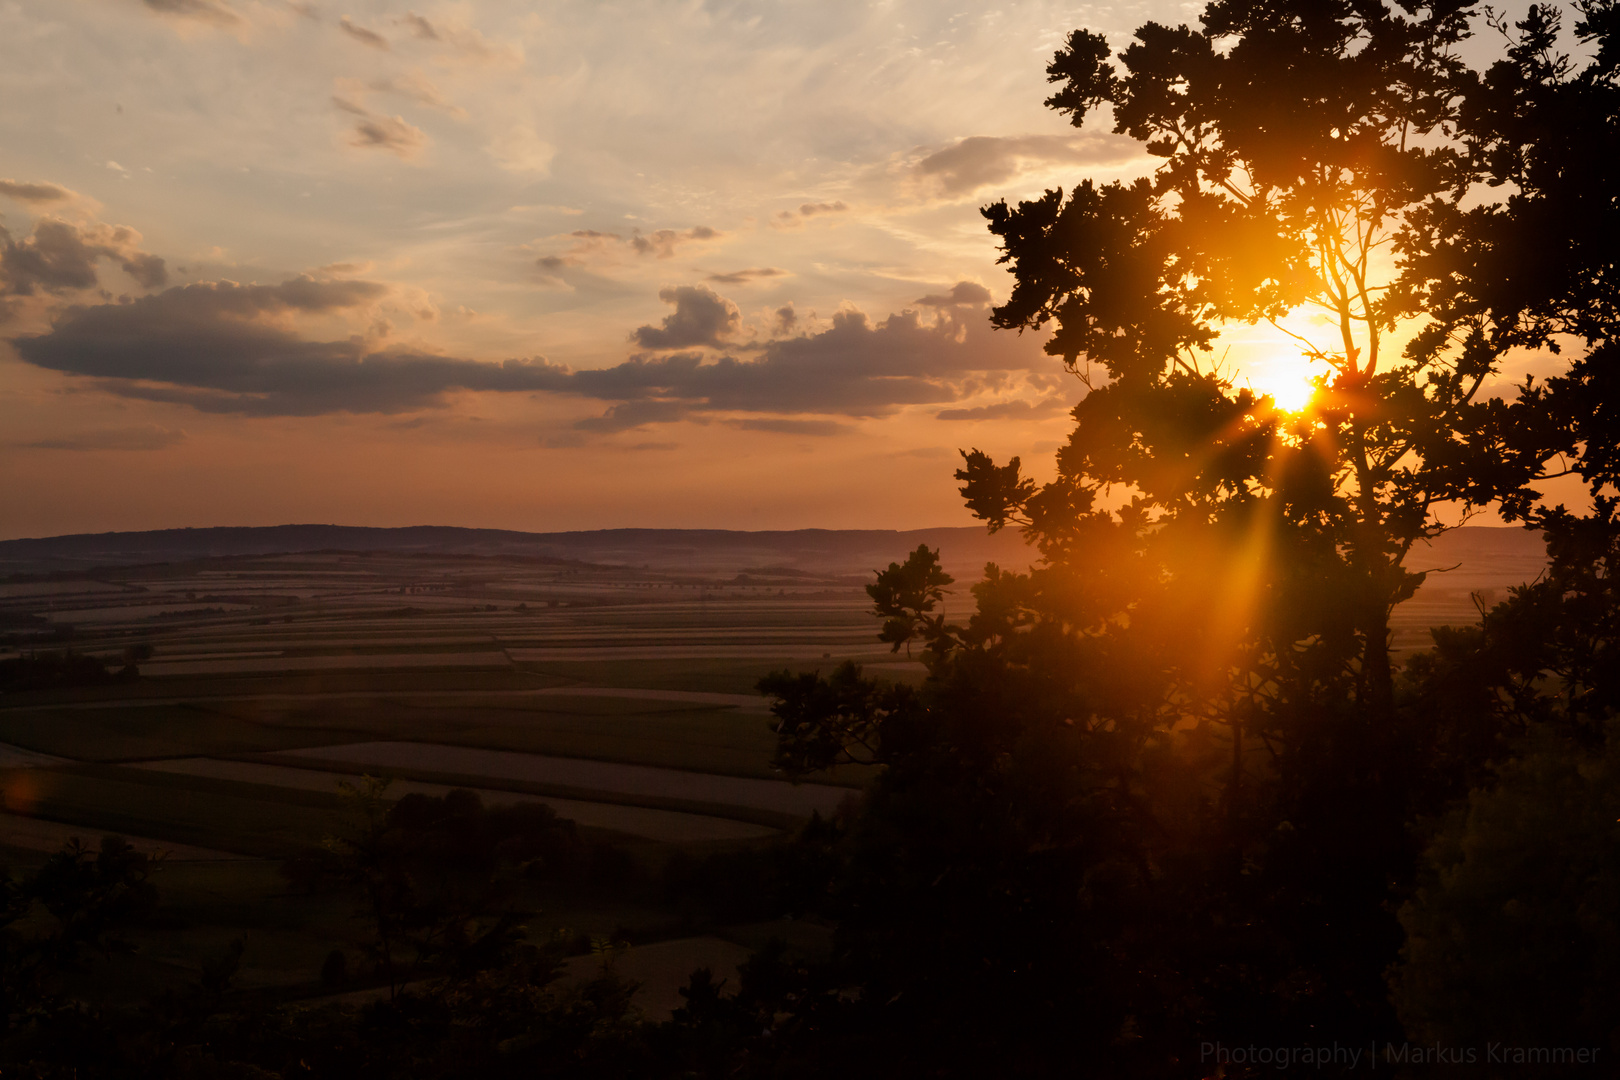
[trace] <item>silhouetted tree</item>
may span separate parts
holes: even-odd
[[[843,1033],[893,1068],[876,1030],[901,1031],[914,1071],[1032,1070],[1071,1060],[1119,1075],[1202,1075],[1193,1054],[1205,1038],[1277,1045],[1400,1037],[1384,976],[1403,939],[1392,910],[1414,883],[1422,842],[1412,826],[1486,778],[1515,728],[1497,702],[1435,708],[1439,684],[1479,658],[1461,645],[1399,681],[1390,654],[1389,615],[1423,580],[1405,566],[1412,547],[1466,511],[1490,508],[1575,536],[1571,515],[1538,507],[1538,485],[1572,468],[1603,498],[1614,479],[1607,370],[1616,244],[1591,240],[1560,200],[1585,207],[1594,236],[1614,235],[1615,75],[1614,5],[1583,3],[1576,34],[1596,55],[1582,68],[1552,52],[1558,13],[1539,6],[1511,27],[1469,5],[1216,0],[1197,29],[1145,25],[1115,64],[1101,35],[1077,31],[1052,63],[1053,105],[1080,123],[1100,109],[1163,161],[1151,176],[985,209],[1017,280],[997,325],[1052,330],[1049,346],[1086,386],[1054,481],[1040,486],[976,450],[964,456],[963,498],[990,527],[1021,526],[1042,557],[1028,574],[988,567],[965,625],[939,619],[923,583],[937,561],[925,550],[879,574],[873,593],[888,641],[922,640],[929,678],[916,692],[871,679],[850,665],[827,676],[772,676],[782,767],[801,771],[852,759],[883,766],[834,890],[844,971],[865,1011]],[[1272,323],[1320,371],[1311,404],[1293,413],[1238,383],[1215,349],[1226,325]],[[1498,379],[1511,352],[1577,353],[1557,377],[1502,395]],[[1556,273],[1500,272],[1532,239],[1577,250]],[[1482,73],[1465,65],[1459,48],[1477,27],[1503,35],[1504,58]],[[1296,313],[1323,315],[1324,341]]]

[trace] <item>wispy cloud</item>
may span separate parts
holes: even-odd
[[[725,273],[710,274],[707,280],[723,285],[745,285],[760,280],[787,276],[788,272],[777,267],[756,267]]]
[[[236,27],[244,21],[224,0],[141,0],[145,7],[157,13],[184,19],[188,19],[223,27]]]
[[[355,24],[348,15],[344,15],[340,19],[338,24],[341,30],[354,40],[368,47],[384,51],[392,51],[389,42],[380,34],[370,29]]]
[[[374,113],[359,104],[342,97],[334,96],[332,102],[335,107],[358,118],[353,124],[348,141],[349,145],[364,149],[381,149],[406,159],[416,157],[431,142],[425,133],[399,116],[388,116]]]
[[[1022,135],[1018,136],[971,136],[921,158],[914,166],[914,173],[948,198],[967,197],[985,187],[1009,181],[1024,173],[1059,165],[1099,165],[1120,164],[1142,156],[1141,145],[1120,135]]]
[[[85,202],[84,197],[69,189],[57,184],[46,182],[25,182],[8,179],[0,179],[0,195],[30,206],[45,206],[60,204]]]
[[[936,419],[951,421],[974,421],[1016,419],[1031,419],[1042,416],[1054,415],[1064,410],[1069,403],[1063,396],[1053,396],[1033,402],[1021,399],[999,402],[975,407],[946,409],[936,413]]]

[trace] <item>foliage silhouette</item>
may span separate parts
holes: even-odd
[[[793,772],[853,759],[884,766],[846,846],[847,870],[833,886],[852,1018],[841,1030],[874,1066],[924,1075],[1087,1068],[1110,1075],[1200,1076],[1199,1043],[1355,1044],[1403,1038],[1385,979],[1404,935],[1394,912],[1418,881],[1424,826],[1480,784],[1532,727],[1591,742],[1610,708],[1607,647],[1582,649],[1613,622],[1607,560],[1581,562],[1612,543],[1613,409],[1606,381],[1616,249],[1613,171],[1600,165],[1616,130],[1614,4],[1583,3],[1574,36],[1595,54],[1583,67],[1553,53],[1559,13],[1538,6],[1515,26],[1484,15],[1505,55],[1482,73],[1460,58],[1482,12],[1466,2],[1401,5],[1216,0],[1197,29],[1145,25],[1115,63],[1103,37],[1079,30],[1050,66],[1054,106],[1080,124],[1101,109],[1162,162],[1150,177],[985,208],[1017,283],[993,319],[1004,328],[1039,328],[1086,389],[1053,481],[1041,486],[977,450],[964,454],[962,496],[991,529],[1019,525],[1042,557],[1027,574],[988,567],[966,624],[947,624],[912,582],[935,561],[925,550],[872,588],[886,641],[922,640],[929,679],[911,692],[843,667],[829,675],[771,676],[782,766]],[[1558,570],[1471,630],[1440,633],[1436,652],[1399,673],[1390,652],[1389,616],[1424,580],[1405,566],[1413,547],[1462,515],[1489,508],[1547,529]],[[1268,323],[1317,368],[1313,401],[1295,413],[1236,381],[1217,350],[1226,326]],[[1591,521],[1540,502],[1539,485],[1567,473],[1585,478],[1598,511]],[[1560,372],[1503,394],[1505,365],[1527,349]],[[1518,251],[1575,249],[1555,273],[1502,272]],[[1315,341],[1299,312],[1322,314],[1330,339]],[[905,1048],[860,1040],[863,1023]]]

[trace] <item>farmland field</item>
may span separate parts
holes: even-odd
[[[275,867],[344,828],[355,802],[339,788],[367,774],[391,779],[386,798],[471,789],[489,806],[541,801],[593,838],[620,846],[650,874],[673,857],[749,848],[789,834],[814,812],[829,816],[858,796],[870,774],[851,769],[791,785],[770,768],[775,739],[755,683],[773,669],[829,668],[849,658],[893,681],[922,678],[917,660],[878,644],[864,585],[874,564],[905,557],[905,547],[840,562],[825,554],[763,568],[761,552],[644,551],[618,546],[604,562],[558,556],[342,551],[229,555],[17,574],[0,584],[0,658],[66,648],[105,662],[107,679],[46,687],[20,686],[0,698],[0,859],[26,866],[75,837],[125,834],[144,852],[167,851],[157,879],[192,928],[186,933],[152,929],[128,964],[194,972],[210,947],[247,931],[246,985],[313,994],[324,943],[353,939],[352,912],[328,898],[289,895]],[[611,895],[563,885],[551,887],[542,923],[648,943],[669,939],[668,956],[731,971],[753,930],[685,923],[646,889]],[[1421,647],[1432,624],[1471,621],[1479,603],[1534,575],[1538,556],[1521,534],[1479,529],[1467,549],[1421,553],[1443,568],[1394,618],[1397,647]],[[945,557],[959,581],[946,613],[964,618],[974,561]],[[672,983],[659,975],[656,1009],[668,1009]],[[1008,567],[1023,550],[1014,539],[995,554]]]

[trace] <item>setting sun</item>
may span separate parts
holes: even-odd
[[[1292,413],[1301,412],[1308,406],[1316,391],[1312,373],[1309,369],[1298,364],[1272,364],[1261,370],[1254,372],[1250,382],[1257,394],[1270,397],[1278,411]]]

